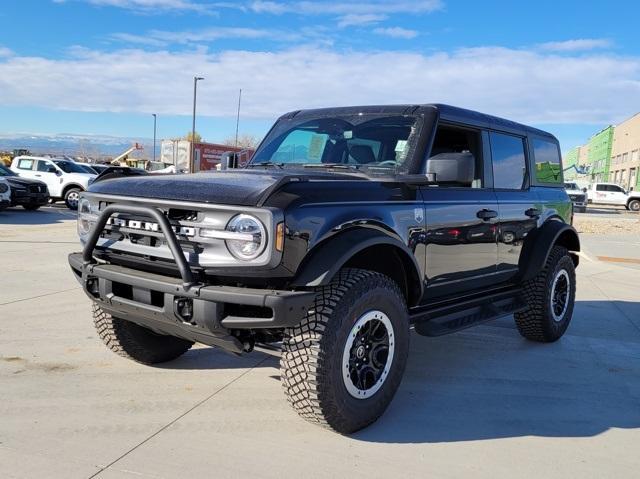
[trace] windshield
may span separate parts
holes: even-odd
[[[337,167],[370,170],[374,169],[378,172],[394,173],[408,170],[407,160],[415,147],[421,124],[418,117],[410,116],[386,116],[367,114],[352,114],[348,115],[310,119],[281,120],[272,130],[265,139],[248,166],[262,166],[273,164],[283,167]]]
[[[81,166],[69,161],[63,160],[53,160],[54,163],[62,170],[66,173],[90,173],[86,170]]]
[[[565,183],[565,189],[571,190],[575,190],[579,189],[578,185],[575,183]]]
[[[9,177],[18,176],[17,174],[10,170],[5,166],[1,164],[0,165],[0,177]]]

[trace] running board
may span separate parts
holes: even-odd
[[[425,336],[438,336],[458,331],[526,309],[527,305],[522,297],[520,288],[509,290],[473,298],[459,302],[437,305],[430,308],[426,308],[411,314],[411,321],[415,326],[415,331],[419,334]]]

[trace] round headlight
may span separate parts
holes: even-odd
[[[4,193],[8,191],[9,189],[8,185],[6,183],[2,182],[0,184],[0,193]]]
[[[267,242],[267,237],[265,228],[258,219],[249,215],[241,214],[232,218],[227,225],[226,230],[230,232],[237,233],[238,239],[234,239],[230,238],[226,240],[227,247],[233,256],[241,260],[250,260],[259,256],[265,249]]]

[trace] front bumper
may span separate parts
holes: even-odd
[[[12,196],[12,205],[43,205],[47,203],[49,199],[49,195],[50,194],[46,193],[19,192],[18,192]]]
[[[181,279],[154,274],[108,264],[94,264],[84,261],[82,253],[69,254],[69,264],[87,295],[109,314],[141,325],[162,334],[172,335],[214,346],[218,346],[236,353],[242,352],[243,344],[230,334],[230,330],[283,328],[296,325],[301,321],[312,304],[316,293],[305,291],[285,291],[226,286],[209,286],[202,284],[185,285]],[[191,315],[186,319],[181,312],[181,305],[186,303],[190,304]],[[243,310],[256,313],[239,315],[234,311]]]

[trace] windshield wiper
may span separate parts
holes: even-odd
[[[247,167],[249,168],[258,166],[261,167],[270,167],[270,166],[282,169],[284,168],[284,163],[276,163],[269,161],[265,161],[263,162],[253,163],[253,162],[248,164]]]
[[[360,165],[351,164],[335,163],[308,163],[301,165],[305,168],[334,168],[339,169],[358,170],[360,167]]]

